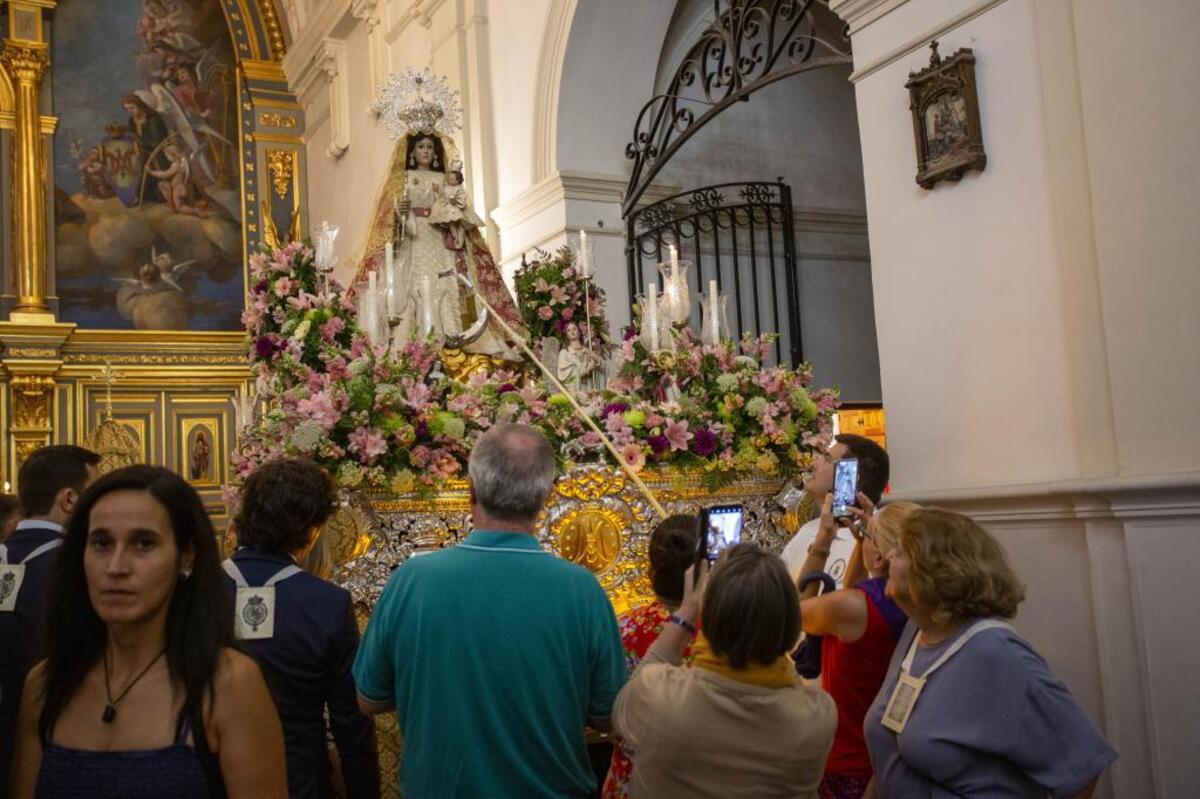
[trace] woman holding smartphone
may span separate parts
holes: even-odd
[[[751,544],[737,544],[720,557],[709,580],[707,561],[700,561],[700,583],[694,584],[692,567],[685,573],[683,601],[617,698],[613,710],[613,727],[635,763],[628,789],[630,797],[698,796],[815,797],[836,724],[836,712],[832,699],[818,688],[806,686],[797,678],[787,654],[794,648],[800,627],[800,608],[797,592],[780,558]],[[694,664],[690,669],[681,665],[682,654],[702,618],[704,631],[693,646]]]
[[[819,790],[821,799],[857,799],[862,796],[873,774],[863,734],[863,720],[882,683],[898,639],[908,619],[887,593],[887,554],[895,547],[904,520],[920,506],[907,502],[895,502],[869,517],[852,558],[853,565],[865,569],[867,577],[858,581],[856,567],[847,571],[847,588],[801,601],[802,630],[809,635],[822,636],[820,685],[833,698],[838,710],[838,726]]]
[[[213,529],[199,496],[182,478],[163,468],[134,465],[105,475],[83,494],[69,523],[51,587],[47,616],[47,659],[31,670],[22,697],[12,792],[13,797],[220,796],[266,798],[286,796],[283,740],[279,720],[260,671],[250,658],[232,649],[232,611],[225,597]]]

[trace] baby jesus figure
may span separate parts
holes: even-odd
[[[468,205],[466,191],[463,185],[462,163],[454,160],[451,164],[451,170],[447,173],[445,184],[441,191],[435,195],[429,214],[429,223],[448,231],[447,245],[453,242],[452,249],[460,250],[464,249],[466,233],[469,229],[482,227],[484,223]]]

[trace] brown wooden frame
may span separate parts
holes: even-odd
[[[935,39],[931,44],[930,66],[918,72],[911,72],[905,86],[909,89],[918,167],[916,181],[922,188],[929,189],[942,180],[959,181],[968,170],[985,168],[987,160],[983,145],[974,67],[975,59],[972,49],[964,48],[943,60],[937,52],[938,43]]]

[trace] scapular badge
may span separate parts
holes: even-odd
[[[0,564],[0,612],[10,612],[14,610],[24,577],[25,566],[20,564]]]
[[[239,640],[273,638],[275,595],[275,589],[271,587],[261,587],[257,588],[237,588],[235,618],[235,634]]]

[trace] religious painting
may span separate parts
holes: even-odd
[[[65,0],[55,10],[53,44],[53,106],[60,119],[54,142],[54,256],[60,319],[86,328],[156,330],[239,330],[244,293],[242,209],[235,59],[224,14],[217,0]]]
[[[961,49],[945,60],[940,58],[935,40],[931,45],[930,66],[918,72],[911,73],[906,84],[910,94],[918,163],[917,184],[929,190],[941,180],[958,181],[969,169],[983,170],[986,165],[986,155],[983,148],[974,70],[975,57],[970,49]]]
[[[179,448],[180,460],[178,471],[188,482],[199,486],[219,484],[217,441],[214,431],[218,428],[216,419],[185,420],[182,429],[182,436]]]

